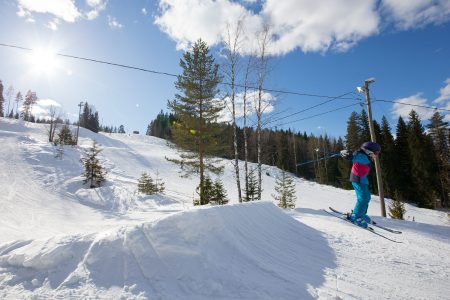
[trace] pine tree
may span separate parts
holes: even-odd
[[[371,141],[370,127],[368,119],[368,115],[366,111],[363,109],[360,114],[358,119],[359,129],[360,130],[359,135],[359,143],[358,148],[363,143],[369,141]]]
[[[394,180],[395,187],[394,189],[398,191],[400,197],[404,199],[410,199],[413,192],[411,188],[413,184],[412,180],[411,169],[411,157],[409,148],[408,143],[408,128],[401,115],[398,119],[396,130],[395,149],[396,169],[395,182]]]
[[[157,188],[151,176],[145,172],[143,172],[141,176],[138,180],[138,191],[147,195],[151,195],[157,193]]]
[[[450,205],[449,201],[450,193],[450,142],[449,135],[450,131],[448,127],[449,123],[444,121],[444,116],[439,113],[440,112],[435,112],[431,118],[428,126],[430,136],[433,142],[435,150],[438,166],[439,186],[441,202],[444,207],[448,207]]]
[[[106,172],[100,163],[99,159],[97,158],[98,154],[102,151],[99,146],[94,140],[92,147],[85,152],[85,156],[81,160],[84,166],[85,170],[82,176],[86,178],[82,181],[85,183],[89,182],[90,188],[94,188],[101,185],[101,183],[105,181]]]
[[[434,186],[433,181],[435,178],[435,174],[433,169],[434,155],[434,150],[429,143],[430,142],[425,135],[421,121],[417,113],[413,109],[409,115],[408,132],[408,141],[409,151],[411,155],[411,173],[413,184],[411,187],[413,191],[411,198],[421,207],[425,207],[432,208],[434,204],[432,197],[434,193]]]
[[[358,124],[359,116],[356,112],[352,112],[347,123],[347,133],[345,137],[346,143],[346,149],[353,151],[359,149],[359,148],[361,144],[361,140],[360,138],[361,132],[360,128]]]
[[[22,96],[21,92],[18,92],[16,96],[15,103],[16,101],[16,113],[14,118],[17,119],[19,119],[19,108],[18,108],[20,104],[23,100],[23,96]]]
[[[24,120],[27,121],[32,121],[33,117],[31,113],[32,113],[32,109],[33,105],[37,102],[37,98],[36,93],[29,90],[26,95],[25,98],[23,106],[23,110]]]
[[[2,82],[0,79],[0,117],[3,117],[4,115],[4,106],[5,100],[3,95],[4,87]]]
[[[277,176],[276,182],[275,191],[279,194],[271,196],[278,202],[278,206],[282,208],[295,208],[296,195],[295,188],[295,184],[292,177],[288,175],[286,171],[283,170],[281,176]]]
[[[54,140],[54,144],[57,145],[74,145],[75,143],[72,133],[70,130],[69,126],[65,124],[66,125],[63,125],[58,134],[56,140]]]
[[[159,172],[157,171],[156,170],[155,187],[156,193],[163,193],[165,190],[165,184],[159,176]]]
[[[394,196],[395,185],[396,169],[396,162],[397,162],[394,139],[391,133],[391,129],[387,120],[385,116],[382,117],[381,136],[377,140],[381,146],[382,152],[380,156],[380,162],[382,171],[383,184],[385,196],[390,197]]]
[[[256,177],[255,170],[253,167],[250,167],[250,170],[248,174],[247,181],[247,185],[244,191],[243,201],[246,202],[257,200],[258,184]]]
[[[157,137],[165,139],[170,139],[172,138],[171,129],[171,122],[174,118],[172,114],[165,113],[161,110],[159,114],[157,116],[155,120],[151,121],[147,129],[146,135],[156,136]]]
[[[85,102],[84,104],[83,111],[80,117],[80,123],[79,125],[84,128],[88,128],[89,120],[89,118],[91,114],[91,110],[89,105],[88,102]]]
[[[335,161],[337,161],[337,166],[338,172],[337,179],[339,183],[339,187],[346,189],[352,189],[352,185],[350,181],[349,180],[349,176],[351,169],[351,162],[348,160],[343,158],[339,158]],[[336,152],[337,152],[344,149],[343,142],[341,138],[338,139],[338,140]]]
[[[199,184],[196,189],[196,193],[200,196],[199,200],[194,201],[194,205],[202,205],[209,204],[212,199],[213,199],[214,195],[214,184],[210,177],[206,175],[204,178],[203,187]],[[203,195],[203,199],[201,198]]]
[[[6,111],[6,113],[4,115],[8,117],[11,115],[12,108],[10,109],[11,100],[14,95],[15,91],[13,86],[11,84],[7,90],[6,94],[8,99],[8,105]],[[0,96],[1,98],[1,94]]]
[[[98,112],[94,112],[94,113],[89,115],[88,122],[88,129],[96,133],[98,133],[100,125],[99,124],[99,117]]]
[[[148,173],[144,172],[143,172],[138,180],[138,191],[147,195],[150,195],[164,192],[165,188],[164,182],[158,177],[158,171],[157,173],[155,181]]]
[[[405,212],[406,212],[404,204],[401,200],[401,197],[400,197],[398,192],[396,190],[394,200],[390,206],[389,207],[389,214],[391,218],[396,219],[403,220]]]
[[[217,86],[221,79],[218,73],[218,66],[214,61],[205,42],[198,40],[193,47],[192,52],[186,52],[180,62],[183,73],[177,77],[176,87],[181,93],[175,95],[175,100],[168,102],[168,107],[172,109],[178,120],[174,125],[172,129],[175,144],[182,149],[181,159],[168,159],[178,164],[187,176],[197,172],[200,176],[199,192],[201,205],[208,203],[205,191],[205,172],[209,171],[217,174],[221,173],[223,168],[215,166],[211,156],[219,154],[223,149],[220,139],[220,127],[216,124],[219,113],[223,108],[223,103],[216,100]]]
[[[124,127],[124,125],[120,125],[118,131],[118,133],[125,134],[126,133]]]
[[[216,179],[216,180],[214,183],[213,189],[213,193],[211,201],[221,205],[227,204],[229,200],[227,198],[227,194],[222,182],[221,183],[220,179]]]

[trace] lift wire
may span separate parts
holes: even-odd
[[[450,110],[449,109],[434,107],[423,105],[413,104],[396,101],[385,100],[381,99],[374,99],[373,102],[386,102],[390,103],[406,105],[411,106],[424,108],[436,110],[441,111],[445,111],[450,112]]]
[[[178,77],[178,75],[166,72],[158,71],[122,64],[114,63],[102,60],[88,58],[60,53],[53,53],[58,56],[81,60],[98,63],[124,68],[136,70],[150,73],[164,75],[174,77]],[[322,98],[330,98],[334,99],[337,96],[332,96],[313,94],[290,91],[279,90],[266,88],[260,89],[267,92],[304,96]],[[12,45],[8,44],[0,43],[0,46],[12,48],[29,51],[34,51],[33,49],[20,46]],[[244,88],[255,90],[259,90],[259,87],[241,85],[235,83],[234,86]],[[219,84],[231,86],[233,84],[225,82],[222,82]],[[351,97],[347,99],[352,99]]]
[[[140,71],[173,77],[178,77],[178,75],[166,72],[158,71],[122,64],[114,63],[106,61],[71,55],[60,53],[55,53],[55,55],[63,57],[81,60],[109,65],[124,68]],[[348,99],[353,100],[356,98],[346,97],[342,97],[350,93],[339,96],[332,96],[313,94],[279,90],[266,88],[262,88],[263,91],[284,94],[289,94],[293,95],[313,97],[323,98],[327,98],[331,100],[329,100],[314,106],[290,115],[278,119],[284,119],[288,117],[311,109],[325,104],[331,101],[338,99]],[[375,101],[392,103],[424,108],[450,112],[450,110],[442,108],[406,103],[397,101],[393,101],[381,99],[374,99],[373,102]],[[0,46],[12,48],[29,51],[34,51],[33,49],[15,45],[0,43]],[[333,110],[324,113],[301,119],[289,122],[284,123],[277,126],[293,123],[313,117],[328,113],[335,111]],[[256,87],[240,85],[241,84],[233,84],[237,87],[247,88],[257,90],[259,89]],[[222,81],[221,85],[227,85],[231,86],[231,83],[223,83]],[[338,110],[355,105],[355,104],[340,108],[336,110]],[[279,120],[274,120],[276,121],[271,121],[263,126],[272,123]]]
[[[276,127],[278,127],[305,120],[319,116],[330,113],[340,110],[350,107],[362,104],[360,103],[354,103],[349,105],[341,107],[331,110],[320,113],[314,115],[299,119],[287,122],[281,124],[277,124],[273,126],[269,127],[269,129]]]
[[[333,98],[331,99],[318,104],[304,109],[290,114],[285,116],[267,121],[262,125],[265,126],[271,123],[279,121],[293,116],[307,111],[323,105],[335,100],[340,99],[349,99],[347,98],[342,98],[347,95],[355,92],[348,92],[346,93],[341,95]],[[355,98],[351,98],[353,101]],[[360,99],[356,99],[356,100],[361,100]]]

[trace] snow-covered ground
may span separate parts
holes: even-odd
[[[47,142],[47,126],[0,118],[0,299],[274,299],[448,299],[450,294],[450,220],[447,213],[407,206],[406,222],[380,217],[379,199],[372,197],[369,214],[381,224],[402,231],[401,236],[379,231],[403,243],[394,243],[326,214],[322,209],[331,206],[343,211],[349,211],[354,205],[354,191],[346,191],[295,178],[298,201],[296,210],[280,210],[273,202],[275,179],[280,170],[265,165],[263,181],[263,201],[241,204],[236,201],[237,195],[231,162],[224,160],[225,172],[221,177],[228,191],[231,204],[223,206],[193,207],[192,202],[198,178],[180,178],[178,168],[164,158],[178,155],[164,140],[148,136],[121,134],[96,134],[81,128],[79,147],[65,147],[62,159],[55,158],[56,148]],[[106,184],[100,188],[89,189],[82,185],[82,166],[79,161],[85,148],[92,146],[92,140],[96,140],[102,147],[101,157],[108,172]],[[137,180],[144,171],[164,179],[167,193],[157,196],[144,196],[136,193]]]

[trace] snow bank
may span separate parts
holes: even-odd
[[[192,210],[172,215],[162,220],[133,227],[126,227],[93,235],[56,237],[47,240],[20,242],[0,251],[0,285],[4,287],[0,294],[3,299],[14,294],[19,286],[23,287],[26,296],[39,295],[46,297],[61,297],[108,296],[112,298],[189,299],[304,299],[313,297],[308,293],[308,288],[322,285],[324,268],[333,268],[335,259],[333,251],[327,246],[327,242],[319,232],[298,222],[270,203],[260,202]]]

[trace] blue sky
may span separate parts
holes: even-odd
[[[129,1],[109,0],[3,0],[0,4],[0,43],[105,61],[173,74],[181,73],[178,63],[183,53],[199,37],[210,44],[218,63],[222,62],[220,54],[226,25],[234,26],[238,19],[243,19],[244,29],[241,45],[242,53],[246,55],[255,47],[256,35],[264,23],[270,26],[273,39],[268,46],[272,55],[270,70],[265,81],[265,88],[282,92],[268,92],[265,96],[270,102],[263,118],[275,120],[267,125],[319,134],[326,133],[332,136],[345,136],[347,118],[353,110],[361,111],[358,99],[364,97],[355,90],[369,77],[377,78],[370,88],[372,100],[385,100],[446,109],[441,111],[450,122],[450,1],[442,0],[399,1],[395,0],[374,1],[346,0],[268,0],[264,1],[196,0],[135,0]],[[174,77],[127,69],[70,58],[45,54],[31,56],[33,52],[0,46],[0,77],[5,87],[5,94],[10,86],[24,94],[30,89],[37,92],[40,101],[34,112],[44,114],[50,104],[57,105],[62,116],[75,120],[78,112],[77,104],[83,100],[95,106],[104,125],[124,125],[127,132],[134,130],[145,132],[147,125],[175,94]],[[433,110],[388,102],[373,101],[374,118],[378,120],[385,114],[394,130],[399,115],[406,116],[413,107],[426,123]],[[346,94],[345,99],[334,99],[289,94],[282,91],[325,96],[338,96]],[[221,86],[222,93],[227,92],[227,86]]]

